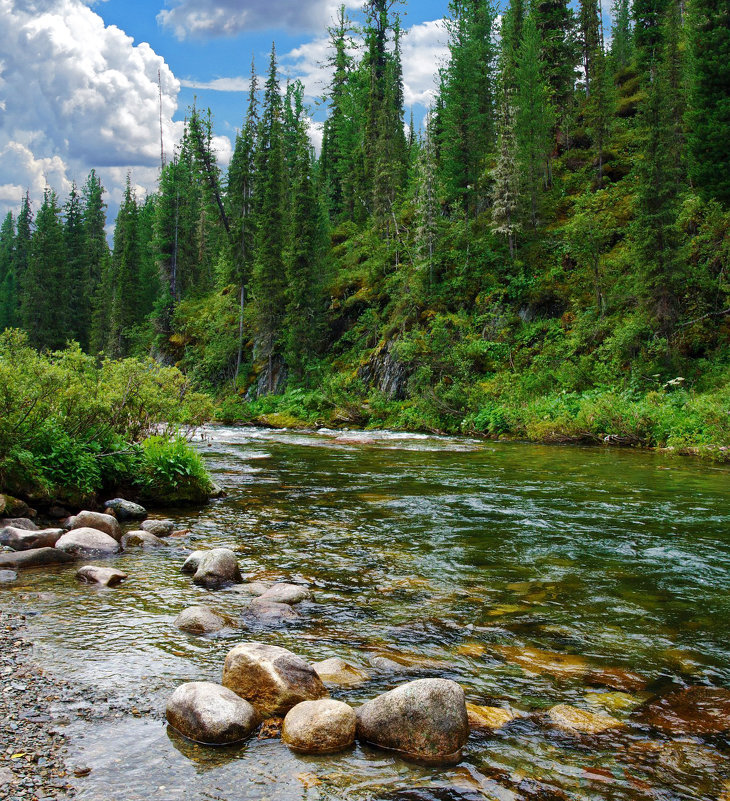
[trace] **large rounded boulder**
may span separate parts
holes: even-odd
[[[210,745],[226,745],[242,741],[251,735],[257,723],[256,713],[252,705],[225,687],[209,682],[193,682],[182,685],[176,689],[168,701],[166,711],[167,722],[178,732],[189,739],[199,743]]]
[[[277,583],[268,589],[260,596],[262,601],[266,601],[274,603],[293,605],[308,599],[311,595],[310,591],[305,587],[288,583]]]
[[[218,548],[203,553],[198,562],[193,577],[193,581],[196,585],[211,589],[219,589],[230,585],[244,583],[235,554],[230,549]]]
[[[282,732],[282,741],[293,750],[305,754],[329,754],[341,751],[349,747],[354,743],[356,732],[356,715],[353,709],[347,704],[330,699],[303,702],[292,708],[285,717]]]
[[[187,633],[195,635],[203,635],[216,633],[231,625],[231,622],[222,615],[216,612],[207,606],[200,605],[187,608],[181,612],[175,620],[174,625],[180,630]]]
[[[124,550],[131,548],[153,549],[165,546],[164,541],[153,534],[143,530],[129,531],[121,537],[121,544]]]
[[[94,528],[78,528],[64,534],[57,542],[55,548],[65,553],[79,557],[97,557],[110,556],[120,552],[121,548],[118,541],[102,531]]]
[[[174,524],[171,520],[149,519],[142,522],[140,526],[141,529],[160,538],[170,537],[174,532]]]
[[[91,528],[104,532],[118,542],[121,540],[122,534],[121,528],[116,518],[110,515],[91,511],[82,511],[74,517],[71,530]]]
[[[113,512],[117,519],[122,520],[144,520],[147,516],[147,512],[145,508],[140,505],[124,499],[116,498],[105,503],[105,507]]]
[[[16,551],[23,551],[40,548],[53,548],[64,532],[60,529],[30,530],[8,526],[0,531],[0,544],[11,548]]]
[[[456,764],[460,759],[462,750],[468,739],[470,730],[464,693],[461,687],[453,681],[442,679],[423,679],[408,683],[367,702],[357,710],[357,735],[359,739],[388,750],[396,751],[406,757],[431,764]]]
[[[239,644],[229,652],[224,663],[223,676],[223,685],[251,703],[262,719],[282,716],[299,703],[328,697],[328,692],[311,665],[298,656],[281,647],[254,642]]]

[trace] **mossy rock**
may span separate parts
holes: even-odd
[[[299,430],[304,430],[312,427],[307,422],[287,412],[280,412],[261,415],[257,418],[257,422],[272,428],[280,429],[287,428]]]

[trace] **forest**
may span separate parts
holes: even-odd
[[[378,427],[535,440],[663,447],[728,459],[730,390],[730,4],[725,0],[615,0],[608,31],[595,0],[513,0],[501,9],[488,0],[451,0],[445,25],[450,58],[438,68],[436,102],[421,126],[404,109],[402,2],[369,0],[355,21],[341,7],[329,30],[330,58],[321,153],[310,142],[311,115],[301,82],[280,79],[275,47],[262,79],[252,63],[250,92],[230,165],[223,171],[212,146],[213,119],[199,107],[188,109],[184,136],[161,169],[157,193],[137,198],[130,177],[108,246],[105,191],[96,172],[62,199],[50,187],[36,210],[27,194],[16,214],[8,214],[0,230],[0,328],[20,328],[38,351],[86,354],[93,361],[144,358],[181,370],[191,387],[212,397],[218,420],[284,426]]]

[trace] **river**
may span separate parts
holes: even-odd
[[[189,537],[169,541],[164,550],[124,553],[113,563],[131,576],[120,588],[102,591],[77,584],[73,567],[26,573],[2,594],[39,611],[29,622],[39,661],[50,669],[106,698],[102,712],[67,724],[72,760],[93,770],[77,783],[79,799],[209,799],[275,801],[408,798],[579,799],[586,801],[716,801],[728,790],[728,737],[664,736],[638,723],[636,708],[652,697],[690,684],[730,688],[730,468],[643,452],[505,444],[384,432],[358,433],[322,431],[316,434],[210,427],[199,444],[211,472],[228,494],[202,510],[164,510]],[[459,766],[446,769],[420,767],[363,745],[338,756],[308,758],[293,755],[279,740],[254,740],[230,750],[194,746],[168,730],[163,718],[166,698],[182,681],[220,679],[223,659],[234,643],[249,639],[279,644],[314,662],[338,655],[372,674],[372,682],[332,694],[355,705],[412,677],[441,676],[459,681],[472,703],[510,707],[521,717],[498,732],[473,734]],[[283,580],[309,584],[314,598],[301,606],[302,620],[287,626],[196,639],[174,629],[172,621],[184,607],[200,602],[237,617],[246,609],[247,596],[232,589],[212,593],[196,587],[179,569],[190,548],[232,547],[246,579]],[[543,712],[560,703],[614,715],[627,725],[606,738],[573,737],[543,724]],[[640,674],[645,686],[618,693],[599,677],[607,670]],[[369,660],[384,655],[413,666],[413,675],[395,676],[372,668]]]

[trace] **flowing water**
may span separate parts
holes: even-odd
[[[601,801],[727,800],[730,796],[730,742],[726,735],[666,734],[642,724],[641,703],[686,685],[730,688],[730,470],[692,461],[626,451],[501,444],[383,432],[310,434],[216,427],[205,431],[200,447],[216,480],[226,488],[228,495],[202,510],[163,512],[191,534],[155,552],[127,552],[113,562],[131,576],[120,588],[104,591],[76,584],[73,567],[27,573],[0,598],[32,605],[40,612],[30,621],[39,659],[52,670],[108,699],[91,705],[85,721],[68,723],[72,763],[91,766],[91,775],[78,781],[79,799],[250,799],[279,801],[353,799],[577,799]],[[442,769],[411,764],[385,752],[359,745],[341,755],[313,758],[295,756],[277,739],[253,739],[238,748],[215,749],[192,745],[166,728],[164,700],[179,683],[192,680],[219,681],[226,652],[238,641],[257,640],[284,646],[314,662],[337,655],[369,672],[373,680],[356,689],[333,691],[334,696],[356,705],[413,677],[440,676],[458,680],[472,703],[510,708],[520,716],[498,732],[474,732],[458,767]],[[189,549],[232,547],[246,578],[309,584],[314,598],[301,606],[302,620],[284,628],[229,632],[210,638],[191,637],[174,629],[172,620],[186,606],[202,602],[236,617],[245,612],[248,596],[232,589],[212,593],[196,587],[179,569]],[[546,725],[545,711],[562,703],[620,718],[627,725],[601,736],[578,736]],[[394,675],[371,666],[378,655],[410,665],[410,675]]]

